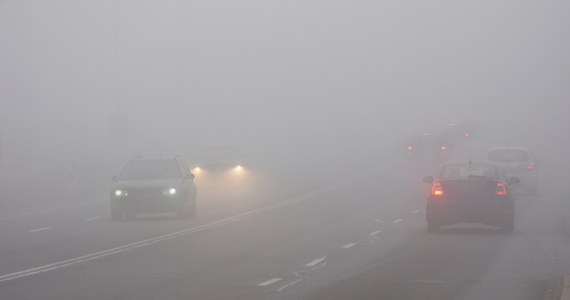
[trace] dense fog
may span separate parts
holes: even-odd
[[[449,123],[470,123],[477,129],[481,149],[495,145],[522,145],[534,149],[537,154],[567,167],[565,131],[570,127],[569,80],[570,48],[567,13],[569,5],[562,2],[539,3],[532,1],[206,1],[21,1],[5,0],[0,2],[0,125],[2,182],[50,174],[60,176],[69,165],[81,165],[85,172],[100,172],[106,180],[134,155],[180,155],[189,159],[201,148],[219,145],[237,147],[254,161],[270,168],[290,167],[352,173],[397,155],[397,149],[410,133],[444,127]]]

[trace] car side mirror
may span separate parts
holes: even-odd
[[[433,176],[426,176],[423,178],[423,182],[428,184],[432,184],[434,181],[434,180]]]
[[[187,176],[187,178],[194,179],[195,179],[195,174],[191,173]]]
[[[117,176],[112,176],[111,179],[111,181],[115,182],[119,181],[118,180]]]
[[[509,180],[510,184],[518,184],[520,183],[520,179],[517,177],[513,177]]]

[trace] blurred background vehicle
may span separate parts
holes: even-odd
[[[515,176],[519,178],[521,182],[520,189],[533,195],[538,193],[539,187],[539,181],[538,168],[541,162],[538,158],[531,153],[527,147],[493,147],[488,152],[486,156],[487,161],[498,163],[504,167],[509,176]]]

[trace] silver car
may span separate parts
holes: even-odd
[[[180,218],[187,218],[196,214],[196,206],[197,190],[194,179],[194,174],[190,172],[185,161],[178,157],[173,158],[135,158],[129,161],[123,169],[119,177],[112,177],[114,185],[110,195],[110,212],[112,221],[120,221],[125,217],[132,220],[137,214],[146,213],[155,213],[174,212]]]
[[[501,164],[509,176],[515,176],[521,180],[520,188],[532,194],[536,194],[538,191],[538,171],[540,163],[540,160],[530,152],[528,148],[522,147],[494,147],[489,150],[486,157],[487,161]]]

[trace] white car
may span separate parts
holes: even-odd
[[[540,162],[529,150],[528,148],[522,147],[494,147],[489,150],[486,156],[486,160],[492,162],[501,164],[509,176],[515,176],[520,179],[520,187],[530,193],[535,195],[538,191],[538,169]]]

